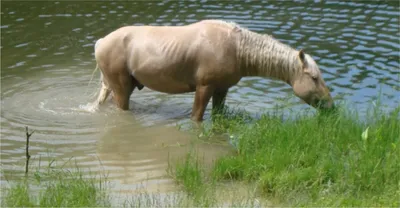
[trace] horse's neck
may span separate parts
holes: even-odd
[[[281,43],[271,37],[266,35],[262,35],[249,31],[245,31],[239,43],[238,58],[243,76],[257,76],[274,78],[280,80],[290,83],[292,78],[300,67],[297,58],[297,51],[282,43]]]

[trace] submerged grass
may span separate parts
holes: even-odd
[[[175,202],[174,206],[185,207],[257,207],[264,206],[265,203],[257,200],[253,191],[246,186],[238,185],[218,184],[214,177],[210,174],[211,167],[207,167],[199,155],[196,151],[190,151],[185,157],[174,165],[170,165],[168,170],[170,174],[181,187],[186,194],[182,195],[183,194],[167,197],[164,201],[164,205],[169,206],[171,205],[171,199]],[[148,202],[154,200],[144,200],[145,204],[149,204]],[[153,197],[146,197],[151,199]],[[245,190],[239,190],[240,188]]]
[[[215,195],[214,194],[215,188],[214,184],[206,174],[206,168],[198,156],[195,151],[190,151],[183,160],[177,162],[174,166],[170,165],[168,170],[170,175],[172,176],[177,183],[182,185],[183,189],[188,195],[195,206],[208,207],[216,203]]]
[[[215,164],[212,174],[216,180],[241,180],[257,182],[259,189],[265,196],[277,199],[276,203],[290,205],[366,206],[399,206],[400,190],[400,128],[399,107],[388,113],[381,111],[377,106],[371,109],[366,118],[360,118],[356,111],[351,112],[342,106],[336,113],[311,115],[294,115],[292,119],[283,119],[283,112],[276,111],[270,115],[265,114],[249,123],[248,117],[235,116],[229,115],[228,120],[224,115],[220,116],[214,121],[219,132],[228,132],[233,136],[237,149],[237,155],[221,157]]]
[[[98,179],[90,174],[84,173],[76,166],[73,170],[69,170],[61,168],[48,167],[45,171],[37,170],[34,173],[32,177],[26,176],[22,180],[12,182],[9,187],[2,190],[4,194],[2,202],[2,206],[9,207],[93,207],[99,207],[110,206],[108,195],[106,191],[106,179],[101,177]]]

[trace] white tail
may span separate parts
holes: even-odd
[[[102,73],[100,69],[100,77],[101,87],[96,103],[97,105],[101,104],[106,100],[109,95],[111,91],[107,85],[105,81]],[[97,40],[94,47],[94,51],[96,52],[96,50],[99,45],[103,39],[104,38],[101,38]],[[96,59],[96,67],[92,75],[93,77],[94,72],[98,70],[96,69],[99,69],[99,66]]]
[[[89,86],[93,78],[94,73],[99,69],[99,67],[96,59],[96,66],[93,72],[92,73],[91,78],[88,84],[88,86]],[[98,47],[100,43],[103,38],[101,38],[97,40],[94,47],[94,52],[95,52],[97,47]],[[102,82],[102,75],[100,79],[101,79]]]

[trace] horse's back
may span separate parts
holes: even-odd
[[[103,38],[97,52],[103,59],[107,59],[112,65],[124,64],[132,75],[141,83],[146,86],[155,90],[172,93],[177,93],[193,91],[195,86],[200,82],[224,82],[220,79],[227,73],[233,73],[234,69],[235,55],[235,47],[234,38],[232,38],[232,25],[218,21],[208,20],[181,26],[127,26],[119,28]],[[112,63],[118,60],[122,63]]]
[[[128,51],[135,47],[141,48],[142,51],[152,47],[155,47],[168,49],[168,47],[173,48],[173,45],[179,46],[179,51],[174,52],[188,52],[192,46],[198,49],[209,50],[215,50],[215,46],[218,45],[218,48],[226,48],[230,46],[232,42],[230,36],[232,28],[232,24],[217,20],[204,20],[202,21],[181,26],[152,26],[148,25],[134,26],[125,26],[117,29],[102,38],[102,45],[100,48],[97,43],[95,48],[99,48],[99,51],[116,50],[116,49]]]

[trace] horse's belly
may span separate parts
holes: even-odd
[[[177,94],[182,93],[191,92],[195,91],[195,86],[187,83],[185,82],[175,80],[171,78],[163,78],[159,76],[152,76],[144,74],[139,74],[139,73],[134,75],[137,80],[146,87],[147,87],[153,90],[165,93],[173,94]]]
[[[194,92],[196,87],[185,84],[178,83],[164,82],[159,82],[158,84],[144,85],[147,87],[153,90],[165,93],[174,94],[185,93],[190,92]]]
[[[169,57],[156,56],[149,54],[144,61],[139,59],[131,61],[137,65],[132,68],[132,74],[140,83],[149,88],[156,91],[173,94],[191,92],[195,91],[195,82],[193,78],[193,74],[194,72],[193,67],[179,61],[174,61],[174,59]]]

